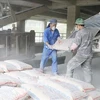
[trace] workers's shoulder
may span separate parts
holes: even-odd
[[[45,31],[50,31],[50,27],[47,28],[43,31],[47,32]]]
[[[84,36],[85,34],[89,34],[87,33],[89,32],[87,28],[84,28],[80,30],[77,32],[77,36],[78,35]]]
[[[44,34],[48,34],[50,32],[50,28],[46,28],[44,31]]]
[[[59,31],[56,27],[55,32],[58,33],[59,33]]]

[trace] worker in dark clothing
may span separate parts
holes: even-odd
[[[73,77],[73,75],[74,69],[80,66],[81,66],[84,72],[84,77],[85,81],[90,83],[92,78],[91,64],[92,58],[92,54],[93,56],[92,52],[92,48],[93,34],[89,32],[89,31],[88,29],[84,27],[84,20],[82,18],[78,18],[75,23],[76,25],[75,30],[77,31],[74,42],[72,44],[70,47],[70,50],[73,52],[77,49],[76,55],[68,62],[67,67],[67,74],[66,72],[67,77]]]

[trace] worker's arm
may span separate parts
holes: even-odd
[[[52,45],[49,44],[48,36],[47,32],[48,33],[46,29],[44,32],[44,42],[48,47],[49,49],[53,49]]]
[[[75,51],[78,47],[78,45],[74,43],[73,43],[70,48],[71,51]]]
[[[44,34],[43,40],[45,44],[48,44],[49,43],[48,38],[48,33],[47,35],[48,31],[46,30],[45,29]]]
[[[49,49],[53,49],[53,46],[51,45],[47,42],[45,44],[47,45]]]
[[[61,43],[61,39],[62,39],[60,36],[60,34],[58,30],[57,29],[58,33],[58,34],[57,38],[58,36],[57,40],[60,44]]]
[[[80,45],[82,40],[82,37],[80,31],[76,33],[75,39],[73,43],[70,48],[71,51],[75,51]]]

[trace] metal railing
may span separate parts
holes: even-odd
[[[16,32],[13,33],[8,31],[3,32],[5,31],[0,31],[0,58],[5,57],[3,58],[12,57],[17,57],[15,56],[19,57],[18,56],[20,57],[21,55],[28,56],[28,55],[31,56],[35,54],[32,54],[36,51],[34,51],[35,45],[35,33],[36,32],[32,31],[29,33],[24,33],[20,32],[22,33]]]

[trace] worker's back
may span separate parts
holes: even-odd
[[[85,57],[86,55],[86,57],[92,55],[92,44],[93,38],[93,34],[91,33],[90,32],[88,29],[84,28],[82,29],[76,33],[76,37],[79,38],[80,38],[78,42],[80,42],[79,45],[79,47],[77,51],[77,54],[81,55]],[[74,40],[77,41],[77,39]]]

